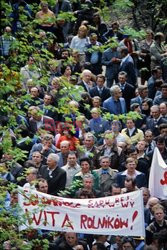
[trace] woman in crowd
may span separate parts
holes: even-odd
[[[81,158],[80,161],[81,171],[79,172],[75,175],[73,180],[83,180],[83,176],[89,173],[91,173],[93,175],[94,179],[94,184],[93,188],[95,189],[99,189],[99,178],[97,173],[93,170],[91,170],[92,166],[91,165],[91,160],[89,158],[85,157],[83,158]]]

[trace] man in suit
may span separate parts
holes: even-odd
[[[42,178],[46,179],[48,183],[48,194],[55,195],[57,195],[60,191],[65,189],[66,181],[66,173],[63,169],[59,168],[57,164],[59,160],[59,156],[56,154],[52,153],[48,155],[47,161],[47,165],[43,165],[40,169],[39,174]]]
[[[42,113],[46,116],[48,116],[54,119],[54,121],[57,121],[58,119],[58,114],[55,110],[53,105],[52,107],[53,99],[53,98],[51,94],[47,93],[46,93],[44,97],[44,103],[40,105],[39,104],[39,108],[44,112]]]
[[[160,124],[165,123],[166,123],[166,120],[160,115],[160,111],[159,106],[155,105],[154,104],[151,108],[151,117],[148,117],[148,118],[146,122],[146,129],[147,129],[151,130],[154,136],[158,136],[160,134],[159,129],[160,128],[158,128]]]
[[[155,106],[156,105],[159,105],[164,102],[167,102],[167,83],[165,83],[161,85],[161,90],[160,95],[159,95],[155,97],[153,102]]]
[[[102,65],[105,65],[106,67],[106,73],[105,75],[107,79],[107,87],[109,87],[110,88],[112,86],[114,79],[117,83],[118,79],[119,65],[121,60],[120,57],[120,55],[117,49],[117,47],[113,48],[109,48],[104,51],[102,55]]]
[[[97,75],[96,80],[96,85],[97,83],[96,87],[92,88],[89,93],[90,93],[91,98],[92,97],[99,96],[101,99],[102,103],[111,96],[110,93],[110,89],[104,86],[105,80],[105,76],[102,75],[102,74],[98,74],[100,75]]]
[[[137,78],[135,69],[134,62],[132,58],[129,54],[128,49],[127,47],[122,47],[121,50],[121,54],[122,60],[120,64],[119,72],[124,71],[127,73],[127,82],[132,85],[135,86],[136,86]]]
[[[125,99],[127,111],[130,111],[130,101],[135,95],[135,90],[134,86],[130,85],[132,84],[127,83],[127,73],[123,71],[121,71],[120,73],[119,71],[118,77],[118,81],[117,85],[121,88],[122,92],[122,97]]]
[[[48,131],[52,133],[53,134],[55,134],[56,130],[55,127],[55,123],[53,119],[51,117],[47,116],[43,116],[40,111],[40,108],[36,106],[33,106],[33,109],[31,109],[31,118],[29,120],[29,127],[31,132],[35,134],[38,130],[39,128],[43,128]]]
[[[126,166],[127,170],[118,173],[116,179],[117,184],[122,188],[126,187],[124,185],[124,184],[126,176],[130,176],[136,180],[136,186],[139,188],[148,186],[147,185],[147,183],[146,179],[145,174],[136,170],[137,164],[136,160],[133,158],[129,158],[131,157],[127,158],[126,162]]]
[[[92,81],[91,80],[92,76],[92,72],[90,70],[87,69],[83,70],[82,75],[82,77],[81,75],[82,79],[78,84],[78,85],[83,87],[84,91],[82,92],[89,92],[91,88],[93,85]]]
[[[147,86],[141,85],[138,87],[138,91],[139,95],[136,97],[132,99],[131,99],[130,103],[131,105],[135,103],[137,103],[141,106],[139,107],[142,108],[142,101],[147,98],[151,103],[152,105],[152,101],[149,97],[148,99],[148,90]]]
[[[110,90],[111,94],[111,97],[104,101],[103,106],[105,108],[112,114],[113,114],[117,115],[126,113],[126,106],[125,99],[120,96],[122,96],[122,92],[119,86],[115,85],[116,86],[112,86]]]

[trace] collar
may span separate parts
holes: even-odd
[[[135,171],[134,177],[135,176],[136,178],[136,176],[141,174],[142,173],[136,170]],[[122,172],[121,175],[125,175],[128,176],[128,171],[126,170]]]
[[[100,88],[97,86],[98,91],[103,91],[104,87],[104,86],[101,88]]]
[[[69,166],[68,162],[65,166],[69,169],[76,169],[80,166],[77,164],[76,162],[76,165],[72,166]]]
[[[48,172],[52,174],[53,172],[57,167],[57,166],[53,169],[49,169],[49,167],[47,167],[47,170],[50,171]]]
[[[158,119],[153,118],[154,122],[156,119],[157,122],[161,119],[162,115],[161,114],[158,118]]]
[[[122,64],[128,59],[129,55],[129,53],[127,56],[122,59],[121,64]]]

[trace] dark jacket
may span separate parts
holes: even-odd
[[[62,169],[58,167],[53,171],[51,176],[49,175],[49,171],[47,165],[45,165],[41,167],[39,171],[39,176],[47,180],[48,184],[48,194],[55,195],[57,195],[59,191],[63,190],[65,189],[66,181],[66,172]]]

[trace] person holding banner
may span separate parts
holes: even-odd
[[[66,172],[62,169],[58,167],[59,156],[56,154],[52,153],[48,155],[47,161],[47,165],[43,165],[40,169],[39,172],[39,176],[40,176],[48,181],[48,194],[57,195],[59,191],[63,190],[65,189],[66,179]]]

